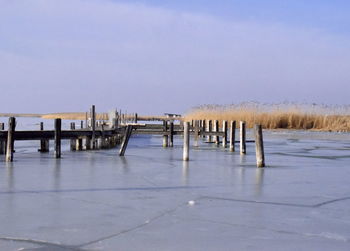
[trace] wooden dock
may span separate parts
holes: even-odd
[[[240,154],[246,154],[246,143],[254,143],[255,140],[246,140],[246,131],[244,122],[240,120],[240,141],[235,141],[236,121],[220,121],[209,121],[201,120],[183,122],[179,114],[168,114],[164,116],[156,116],[151,119],[154,121],[162,121],[162,124],[151,124],[139,123],[144,120],[149,121],[151,117],[140,116],[136,113],[131,115],[128,115],[116,112],[108,117],[108,121],[97,121],[96,118],[95,106],[92,106],[90,116],[86,116],[86,121],[81,121],[80,128],[76,127],[75,123],[71,123],[71,130],[62,130],[60,118],[55,119],[54,129],[45,131],[43,122],[40,123],[38,130],[30,130],[18,131],[15,129],[16,121],[15,117],[9,117],[8,130],[4,130],[4,124],[0,122],[0,154],[6,154],[5,161],[13,161],[14,145],[14,141],[33,140],[41,142],[38,151],[44,153],[49,151],[49,142],[54,141],[54,155],[57,159],[61,157],[61,140],[70,140],[70,149],[73,151],[94,150],[110,148],[114,148],[120,145],[119,155],[124,156],[129,141],[132,135],[142,134],[147,135],[159,135],[163,136],[163,147],[170,147],[174,146],[173,138],[180,135],[184,140],[184,147],[183,159],[187,162],[190,158],[190,139],[193,138],[195,147],[199,146],[198,141],[202,138],[207,143],[213,143],[219,146],[220,142],[223,149],[229,148],[229,151],[234,152],[236,143],[240,144]],[[261,126],[257,125],[255,129],[257,167],[264,167],[265,163],[263,146],[262,131]]]

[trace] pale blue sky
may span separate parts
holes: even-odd
[[[238,0],[200,1],[140,0],[136,1],[96,0],[0,0],[0,79],[1,87],[0,112],[38,112],[85,111],[93,102],[99,110],[107,110],[115,107],[141,113],[184,112],[193,106],[212,103],[227,104],[245,101],[276,102],[310,102],[336,104],[349,104],[350,75],[350,5],[348,1],[332,0],[278,1]],[[16,101],[12,106],[7,105],[14,96]]]

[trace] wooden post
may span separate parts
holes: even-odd
[[[246,155],[246,123],[244,121],[240,121],[240,154],[244,155],[245,153]]]
[[[86,112],[85,115],[85,125],[87,129],[88,127],[88,112]]]
[[[71,139],[70,142],[70,149],[71,151],[75,151],[76,149],[76,139]],[[70,128],[71,130],[75,130],[75,123],[73,122],[70,123]]]
[[[15,131],[16,121],[14,117],[11,117],[9,118],[8,129],[6,154],[6,160],[7,162],[11,162],[13,161],[14,143],[14,135]]]
[[[91,141],[90,137],[85,137],[85,150],[90,150],[91,148]]]
[[[173,142],[174,130],[174,122],[172,121],[170,121],[170,125],[169,132],[170,130],[169,141],[169,146],[172,147],[174,146]]]
[[[54,152],[55,158],[61,158],[61,120],[62,119],[58,118],[54,120],[54,124],[55,128],[54,134],[55,148]]]
[[[101,144],[100,148],[104,149],[105,147],[105,143],[106,139],[104,130],[104,126],[102,123],[101,130]]]
[[[81,120],[81,129],[85,128],[84,127],[84,122],[85,121]]]
[[[207,130],[208,132],[212,132],[212,120],[208,120],[207,125]],[[209,135],[207,136],[207,140],[209,143],[212,142],[212,137],[213,136]]]
[[[199,135],[199,122],[200,121],[196,120],[194,122],[194,146],[197,147],[199,146],[199,141],[198,143]]]
[[[168,136],[169,135],[165,134],[163,136],[163,147],[168,147]],[[167,123],[167,122],[165,119],[163,122],[163,130],[166,134],[167,132],[167,126],[168,128]]]
[[[222,145],[225,149],[227,145],[227,130],[228,122],[224,120],[223,123],[222,127],[223,129],[224,136],[222,138]]]
[[[96,149],[96,135],[95,137],[96,118],[95,105],[92,105],[91,113],[92,113],[91,123],[92,131],[92,148],[93,150]]]
[[[0,139],[0,153],[1,155],[5,154],[6,150],[6,140],[2,139]],[[3,131],[4,129],[4,123],[0,123],[0,131]]]
[[[206,120],[202,120],[202,127],[201,131],[204,132],[206,131]],[[203,133],[202,138],[205,138],[205,136]]]
[[[236,121],[231,121],[230,124],[230,151],[233,152],[235,151],[235,135],[236,125]]]
[[[40,149],[38,151],[42,153],[47,152],[49,152],[49,140],[47,139],[41,139],[40,142]],[[40,130],[43,131],[44,129],[44,123],[42,122],[40,122]]]
[[[128,142],[132,133],[133,127],[132,125],[128,125],[125,130],[125,132],[121,148],[119,152],[119,156],[124,156],[126,148],[127,148]]]
[[[138,123],[138,115],[139,114],[135,113],[135,123]]]
[[[262,126],[260,125],[255,125],[255,135],[256,151],[256,155],[257,167],[265,167],[265,163],[264,150],[263,141]]]
[[[190,134],[189,130],[190,126],[189,122],[184,122],[184,137],[183,154],[183,159],[184,161],[188,161],[189,159],[189,150],[190,138]]]
[[[219,131],[219,122],[218,120],[214,120],[214,130],[217,134]],[[219,145],[220,141],[220,139],[218,135],[215,135],[215,141],[216,145]]]

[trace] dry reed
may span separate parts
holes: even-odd
[[[231,105],[206,105],[194,108],[184,116],[185,121],[196,120],[209,120],[246,121],[248,127],[253,127],[254,124],[261,124],[266,129],[296,129],[330,131],[350,131],[350,108],[347,106],[340,106],[310,105],[304,104],[300,105],[292,104],[270,104],[248,103],[241,103],[243,104]]]

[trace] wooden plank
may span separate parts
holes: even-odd
[[[15,138],[14,137],[15,131],[16,121],[14,117],[10,117],[9,120],[8,127],[8,131],[7,136],[8,136],[7,140],[6,155],[5,159],[7,162],[11,162],[13,161],[14,145]]]

